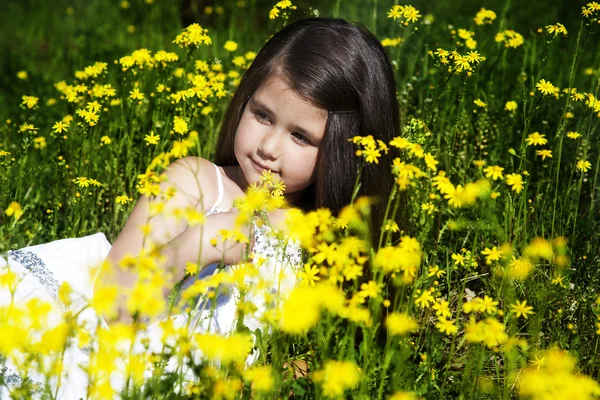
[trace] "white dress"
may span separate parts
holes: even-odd
[[[80,310],[93,296],[95,276],[90,276],[90,269],[97,268],[105,259],[111,247],[103,232],[83,237],[64,239],[7,252],[7,257],[0,256],[0,275],[4,273],[7,267],[21,279],[13,298],[6,287],[0,286],[0,312],[12,302],[23,305],[34,297],[54,305],[48,325],[55,325],[62,320],[62,314],[69,309],[60,300],[58,291],[61,283],[67,281],[76,294],[70,306],[70,310]],[[302,252],[297,243],[289,242],[284,246],[268,233],[268,227],[260,228],[255,226],[255,243],[252,251],[266,259],[263,264],[254,263],[258,270],[260,279],[269,282],[265,290],[274,295],[284,295],[296,285],[296,270],[302,263]],[[193,316],[197,321],[195,332],[227,335],[235,329],[237,304],[240,298],[239,290],[234,286],[219,289],[219,294],[214,307],[199,307],[200,312]],[[64,358],[63,375],[57,398],[66,400],[86,398],[87,378],[80,365],[86,365],[90,350],[73,343],[68,348]],[[18,386],[22,379],[11,362],[7,361],[4,367],[0,363],[0,376],[4,376],[5,386],[0,387],[0,399],[10,398],[8,388]],[[263,328],[260,318],[267,308],[262,295],[244,299],[255,303],[257,312],[245,315],[243,323],[252,331]],[[160,352],[162,332],[159,322],[154,322],[138,338],[144,337],[151,350]],[[79,326],[87,325],[90,331],[94,332],[98,321],[107,329],[106,323],[89,307],[78,316]],[[218,200],[204,215],[229,211],[217,208],[223,197],[223,185],[220,169],[215,165],[218,181]],[[198,276],[189,278],[182,284],[182,290],[189,286],[197,279],[202,279],[218,271],[217,264],[208,265]],[[170,317],[175,327],[183,327],[187,325],[189,314],[179,314]],[[119,390],[124,381],[119,376],[111,377],[112,387]],[[252,364],[259,355],[256,350],[247,358],[246,365]],[[27,378],[44,382],[33,370]],[[258,282],[256,277],[244,279],[246,283],[251,284]],[[231,271],[231,266],[225,266],[221,271]],[[0,330],[0,341],[4,339]],[[197,302],[207,302],[203,298]],[[147,371],[146,376],[150,376],[151,371]],[[193,379],[188,370],[187,376]]]

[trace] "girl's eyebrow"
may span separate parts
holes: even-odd
[[[292,125],[291,128],[295,131],[304,135],[308,137],[308,139],[314,143],[318,143],[318,141],[313,133],[308,130],[296,125]],[[249,103],[254,107],[263,109],[267,113],[274,117],[275,113],[267,106],[259,100],[258,100],[251,96]]]

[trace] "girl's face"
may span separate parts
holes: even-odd
[[[235,155],[240,167],[242,189],[246,189],[247,185],[259,181],[262,170],[270,169],[275,177],[283,180],[286,186],[285,195],[288,202],[293,203],[302,197],[303,191],[315,181],[316,177],[315,165],[320,144],[323,138],[328,114],[326,110],[313,106],[298,96],[279,75],[271,75],[255,92],[246,104],[235,135],[234,146]]]

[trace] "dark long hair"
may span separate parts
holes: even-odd
[[[394,75],[388,56],[378,39],[360,23],[349,23],[342,19],[322,18],[310,18],[297,21],[288,25],[268,40],[242,78],[225,114],[216,151],[216,163],[220,165],[238,165],[234,152],[234,137],[247,101],[270,75],[281,74],[297,94],[315,106],[329,111],[324,138],[320,146],[316,165],[317,175],[316,182],[308,189],[302,205],[305,211],[327,206],[335,216],[351,199],[361,160],[355,154],[356,146],[347,140],[358,135],[363,136],[370,135],[387,143],[394,137],[399,135],[399,112]],[[366,164],[362,172],[359,195],[373,196],[380,200],[373,207],[371,212],[373,240],[377,240],[383,219],[385,205],[393,184],[389,157],[383,157],[378,164]],[[335,111],[356,111],[348,113],[335,113]]]

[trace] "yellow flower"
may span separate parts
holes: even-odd
[[[403,15],[403,9],[404,7],[400,5],[394,5],[390,10],[387,15],[387,17],[395,20],[401,18]]]
[[[11,202],[8,207],[5,211],[6,216],[10,217],[14,215],[15,220],[19,220],[23,214],[24,212],[22,209],[21,205],[17,202]]]
[[[589,161],[585,160],[578,160],[576,166],[577,170],[581,171],[582,172],[587,172],[590,168],[591,170],[591,164]]]
[[[545,26],[546,30],[550,34],[554,33],[554,37],[555,36],[560,33],[562,33],[564,37],[566,37],[568,33],[564,25],[558,22],[554,25],[549,25]]]
[[[512,174],[507,174],[506,177],[506,182],[511,188],[511,189],[517,193],[519,193],[523,190],[524,186],[522,176],[519,174],[514,173]]]
[[[541,150],[537,150],[536,153],[538,156],[542,156],[542,160],[544,160],[547,158],[552,158],[552,151],[547,149],[543,149]]]
[[[195,23],[186,28],[177,36],[173,42],[182,48],[192,47],[196,47],[202,44],[207,45],[213,44],[211,38],[207,35],[208,31],[207,29],[203,29],[199,24]]]
[[[138,88],[136,88],[128,93],[130,93],[130,98],[134,100],[143,100],[144,98],[144,94],[140,92]]]
[[[517,299],[516,303],[511,305],[511,311],[515,314],[517,318],[522,317],[526,320],[528,318],[528,314],[533,314],[533,307],[529,306],[526,305],[527,301],[519,302]]]
[[[267,365],[259,366],[246,370],[243,374],[245,380],[250,382],[253,390],[260,392],[268,392],[272,389],[274,384],[274,380],[271,366]]]
[[[544,145],[548,143],[547,138],[546,140],[545,135],[543,135],[538,132],[534,132],[527,136],[526,141],[528,146],[535,145]]]
[[[21,104],[22,106],[26,106],[28,109],[32,109],[36,107],[40,98],[33,96],[29,96],[23,95],[22,97],[22,101],[23,100]]]
[[[410,5],[406,5],[408,6],[404,6],[403,15],[405,19],[409,22],[416,22],[421,16],[420,12],[417,9]]]
[[[565,287],[563,283],[564,277],[559,275],[556,276],[556,277],[552,279],[551,284],[555,284],[560,286],[564,288]]]
[[[541,79],[536,85],[537,89],[544,95],[553,95],[555,92],[555,87],[551,82],[544,80],[546,79]]]
[[[198,264],[190,262],[187,262],[186,265],[185,270],[185,274],[188,275],[192,276],[197,274],[199,269]]]
[[[299,277],[301,279],[300,284],[305,285],[315,286],[315,282],[319,281],[320,277],[318,275],[320,270],[316,265],[311,266],[310,264],[304,264],[304,270],[300,272]]]
[[[322,369],[314,372],[313,379],[315,382],[319,383],[325,396],[337,398],[342,396],[346,390],[352,388],[358,383],[360,376],[360,370],[353,361],[343,361],[327,360]]]
[[[503,251],[495,246],[494,245],[492,249],[486,248],[481,252],[482,254],[486,256],[486,264],[490,264],[494,261],[499,261],[503,254]]]
[[[595,399],[600,393],[600,385],[593,379],[580,372],[575,358],[566,351],[554,348],[540,352],[531,363],[531,365],[520,372],[518,388],[520,397],[534,399]]]
[[[470,342],[483,343],[489,348],[495,348],[507,342],[508,340],[508,335],[504,332],[505,326],[496,319],[489,317],[482,321],[476,322],[472,318],[465,328],[466,332],[465,339]]]
[[[495,12],[491,10],[488,10],[482,7],[477,13],[475,17],[474,18],[475,23],[478,25],[488,24],[492,24],[492,23],[496,18],[497,17]]]
[[[549,241],[541,237],[537,237],[532,240],[528,246],[524,249],[523,254],[528,257],[535,258],[543,258],[547,260],[552,260],[553,254],[553,250],[552,245]]]
[[[497,165],[492,165],[494,166],[489,166],[485,168],[484,169],[485,177],[488,178],[492,178],[493,180],[502,179],[503,177],[502,173],[504,169],[504,168]]]
[[[173,131],[182,135],[188,132],[188,125],[186,121],[182,118],[179,116],[174,116],[173,125]]]
[[[409,314],[392,312],[388,316],[385,323],[388,330],[392,335],[398,335],[402,336],[408,333],[416,331],[418,329],[418,325],[416,321],[411,316],[407,315]]]
[[[487,104],[481,100],[480,99],[476,99],[475,101],[474,99],[474,104],[478,106],[483,108],[487,107]]]
[[[395,393],[391,395],[388,399],[389,400],[419,400],[419,399],[415,393],[411,392],[395,392]]]
[[[530,273],[533,268],[532,262],[527,258],[522,258],[516,259],[518,258],[513,257],[508,267],[506,272],[509,277],[518,280],[524,280]]]
[[[499,302],[490,297],[486,295],[485,295],[483,300],[481,302],[481,307],[482,311],[491,314],[495,313],[497,310],[497,306]]]
[[[429,290],[426,290],[422,293],[416,298],[415,303],[419,308],[429,308],[431,304],[433,304],[435,300],[432,294],[432,289],[427,289]]]
[[[361,289],[359,293],[360,296],[364,297],[377,298],[381,289],[383,285],[378,283],[374,281],[368,281],[370,282],[361,284]]]
[[[440,318],[436,324],[435,326],[437,327],[439,331],[448,335],[453,335],[457,333],[458,331],[458,327],[453,323],[455,322],[451,320],[447,320],[444,318]]]
[[[115,198],[115,202],[118,204],[126,204],[133,201],[134,200],[130,197],[126,195],[120,195]]]
[[[452,254],[451,257],[454,261],[454,265],[459,266],[457,265],[464,266],[465,264],[465,258],[462,254],[458,254]]]
[[[46,139],[43,137],[36,137],[38,138],[34,138],[34,147],[37,149],[43,149],[47,146]]]
[[[238,49],[238,45],[236,42],[229,40],[227,41],[226,41],[223,47],[225,50],[229,52],[233,52],[237,50]]]
[[[154,134],[154,131],[151,131],[149,135],[145,135],[144,139],[146,143],[147,146],[151,144],[156,145],[160,139],[160,136]]]
[[[508,111],[513,111],[517,109],[517,105],[518,106],[516,101],[507,101],[505,105],[505,110]]]
[[[577,132],[572,131],[568,131],[570,132],[567,132],[567,137],[574,140],[579,138],[580,136],[581,138],[581,134]]]
[[[107,135],[103,136],[102,136],[100,140],[102,145],[107,145],[112,143],[112,141],[109,136],[105,136]]]
[[[234,362],[240,363],[244,361],[252,349],[253,345],[253,340],[251,335],[247,333],[234,333],[227,338],[221,335],[211,334],[196,334],[194,338],[199,348],[209,360],[227,364]]]
[[[68,130],[69,124],[65,123],[62,121],[57,121],[59,122],[55,122],[52,128],[54,132],[59,134]]]
[[[16,75],[18,79],[25,80],[29,79],[28,78],[28,73],[25,71],[18,71]]]

